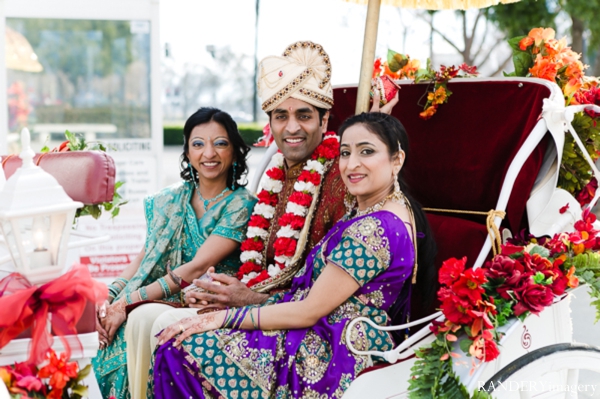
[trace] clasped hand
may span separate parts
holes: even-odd
[[[223,274],[218,274],[214,273],[214,267],[210,267],[206,274],[213,280],[195,279],[192,284],[206,291],[202,292],[192,290],[187,292],[185,297],[187,306],[204,310],[207,309],[222,309],[228,307],[239,307],[254,303],[256,303],[256,294],[236,278]]]
[[[103,348],[111,344],[118,329],[126,319],[125,300],[122,298],[110,304],[107,302],[97,308],[97,328],[100,338],[100,347]]]

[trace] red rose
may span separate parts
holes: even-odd
[[[313,173],[305,170],[303,171],[302,171],[298,178],[298,181],[309,182],[317,186],[320,184],[321,180],[321,175],[315,172]]]
[[[532,314],[537,314],[552,303],[554,295],[550,287],[537,284],[534,283],[532,278],[528,278],[525,283],[513,291],[518,302],[513,309],[516,316],[519,316],[529,310]]]
[[[270,222],[265,218],[261,215],[252,215],[251,217],[248,225],[252,227],[262,228],[263,229],[268,230],[270,226]]]
[[[253,238],[251,238],[243,241],[240,248],[241,251],[253,251],[262,252],[264,249],[264,242],[261,240],[257,240]]]
[[[302,192],[293,192],[290,196],[288,200],[289,201],[296,203],[305,207],[309,207],[311,205],[312,201],[313,198],[311,194],[309,194]],[[281,226],[281,221],[280,224]]]
[[[510,299],[510,295],[506,292],[518,286],[522,279],[527,275],[525,272],[525,267],[518,261],[502,255],[497,255],[492,260],[487,262],[483,267],[486,277],[491,280],[498,280],[501,284],[497,291],[503,299]]]
[[[506,256],[518,253],[523,251],[524,247],[523,246],[519,246],[508,243],[502,245],[501,250],[501,255],[506,255]]]
[[[553,256],[557,254],[567,252],[567,246],[565,243],[566,240],[568,240],[568,233],[561,233],[556,235],[544,245],[550,250],[550,255]]]
[[[265,190],[260,191],[257,196],[258,198],[260,203],[263,203],[268,205],[275,206],[278,202],[278,196],[276,193],[272,194]]]
[[[289,225],[292,229],[297,230],[299,230],[303,228],[305,223],[305,219],[304,217],[295,215],[291,213],[285,213],[285,214],[281,216],[279,220],[279,224],[280,226],[284,226]]]
[[[297,240],[291,238],[285,237],[280,237],[274,242],[273,246],[275,250],[275,255],[278,256],[290,256],[290,257],[294,255],[296,250]]]
[[[274,167],[266,171],[267,176],[275,180],[279,180],[280,181],[284,180],[285,174],[284,170],[282,168]]]
[[[484,356],[483,361],[489,362],[495,359],[499,356],[499,350],[497,344],[492,340],[485,340],[484,347]]]
[[[535,273],[538,271],[542,272],[553,268],[552,262],[546,258],[537,253],[532,255],[526,252],[523,255],[523,260],[526,270]]]
[[[439,272],[439,283],[450,286],[458,279],[463,271],[464,271],[467,258],[464,257],[460,260],[453,258],[449,259],[443,262]]]
[[[553,275],[553,281],[550,287],[554,295],[562,295],[568,286],[569,280],[560,270],[554,268]]]

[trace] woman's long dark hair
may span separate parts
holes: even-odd
[[[420,204],[410,195],[409,190],[400,173],[398,179],[401,189],[411,205],[415,219],[417,234],[418,267],[416,289],[430,302],[433,296],[437,278],[437,271],[434,262],[437,251],[437,247],[426,216]],[[398,119],[390,115],[379,113],[363,113],[349,118],[343,123],[338,132],[341,138],[346,130],[352,125],[361,124],[370,132],[376,135],[387,146],[390,157],[397,156],[399,149],[399,143],[407,158],[409,147],[408,136],[404,127]],[[407,304],[395,302],[389,312],[395,325],[407,322],[400,310]],[[423,303],[422,306],[429,307],[430,303]],[[410,278],[406,283],[410,285]]]
[[[197,170],[192,177],[189,165],[188,150],[188,145],[191,133],[196,126],[208,123],[214,121],[223,127],[227,133],[234,150],[234,160],[237,164],[235,168],[231,167],[227,179],[227,186],[236,189],[241,186],[246,186],[247,182],[238,183],[243,175],[247,174],[248,170],[246,159],[246,155],[250,150],[249,146],[245,143],[238,130],[237,125],[229,114],[218,109],[209,107],[202,107],[188,118],[184,126],[183,133],[183,152],[180,158],[181,168],[180,175],[183,180],[188,181],[197,180]]]

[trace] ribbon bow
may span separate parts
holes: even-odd
[[[52,338],[47,328],[48,316],[52,313],[52,332],[62,340],[68,359],[72,351],[64,335],[77,335],[76,325],[82,315],[88,300],[98,304],[107,299],[107,289],[105,285],[92,279],[86,266],[80,264],[74,266],[69,272],[56,279],[41,286],[34,286],[24,277],[18,273],[11,274],[0,281],[0,349],[26,329],[32,328],[32,339],[28,363],[37,364],[42,362],[52,343]]]

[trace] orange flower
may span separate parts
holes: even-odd
[[[579,285],[579,281],[577,277],[574,275],[575,271],[575,267],[573,266],[571,266],[566,276],[566,277],[568,280],[568,286],[571,288],[575,288]]]
[[[78,370],[78,366],[77,362],[67,363],[66,353],[61,353],[60,358],[56,356],[56,354],[53,350],[49,355],[49,364],[40,369],[38,376],[41,378],[50,378],[49,384],[52,388],[53,393],[56,390],[61,391],[70,379],[77,377]]]
[[[528,37],[532,38],[534,40],[535,46],[540,46],[543,40],[544,41],[548,41],[552,39],[554,39],[555,33],[555,31],[551,28],[534,28],[529,32]]]
[[[581,81],[577,78],[571,78],[565,85],[563,88],[563,92],[565,96],[565,97],[570,98],[581,88]]]
[[[542,57],[538,55],[535,62],[533,67],[529,69],[529,71],[533,77],[537,77],[551,81],[555,81],[557,73],[557,64],[551,61],[550,59]]]
[[[441,104],[446,100],[447,96],[446,89],[442,86],[441,86],[435,91],[433,99],[434,104]]]
[[[583,65],[581,62],[577,61],[577,62],[569,64],[568,65],[565,71],[565,76],[570,79],[574,78],[575,79],[581,79],[583,75]]]
[[[421,118],[426,120],[429,119],[435,114],[437,110],[435,105],[431,105],[424,111],[419,114],[419,115]]]
[[[530,46],[534,43],[534,39],[528,36],[520,40],[519,44],[519,48],[524,51]]]

